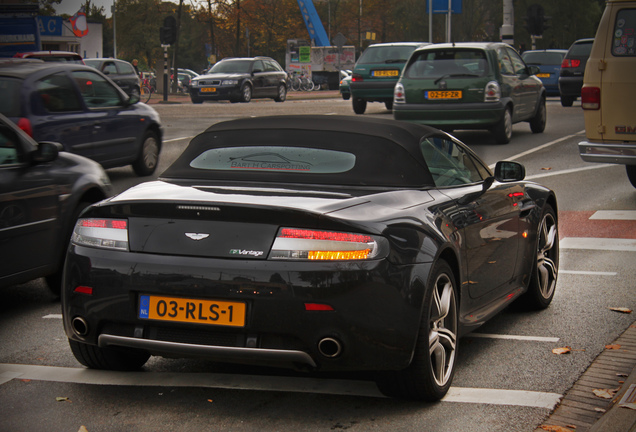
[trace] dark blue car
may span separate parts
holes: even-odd
[[[539,67],[540,72],[536,76],[541,79],[546,90],[547,96],[559,96],[558,80],[562,62],[568,50],[556,49],[548,49],[544,50],[532,50],[526,51],[521,55],[527,65],[531,65]]]
[[[40,62],[7,62],[0,62],[0,112],[10,119],[37,141],[54,141],[62,144],[64,151],[81,155],[97,161],[105,168],[123,166],[131,164],[136,174],[142,176],[151,175],[157,167],[162,141],[162,129],[158,113],[151,107],[139,102],[138,96],[128,96],[112,81],[100,72],[88,66],[73,64],[56,64]]]

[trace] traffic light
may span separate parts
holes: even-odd
[[[542,6],[538,4],[534,4],[529,6],[527,12],[527,16],[523,19],[526,23],[524,26],[528,31],[530,35],[541,36],[546,29],[550,27],[546,24],[550,17],[544,16],[544,10]]]
[[[175,17],[169,16],[164,19],[164,25],[160,29],[160,38],[161,44],[166,45],[171,45],[176,42],[177,36],[176,22]]]

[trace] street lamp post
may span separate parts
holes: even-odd
[[[117,58],[116,39],[116,0],[113,0],[113,5],[111,9],[113,20],[113,58]]]

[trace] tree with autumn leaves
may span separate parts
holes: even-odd
[[[261,55],[271,56],[284,65],[285,51],[288,39],[310,39],[296,0],[174,0],[170,1],[150,0],[116,0],[117,57],[126,59],[138,58],[143,66],[161,71],[163,66],[163,50],[160,45],[159,34],[164,18],[171,15],[178,19],[178,44],[170,47],[170,60],[174,59],[178,66],[200,71],[208,67],[211,60],[234,56]],[[429,41],[429,18],[425,0],[313,0],[324,27],[332,39],[340,32],[347,40],[346,44],[355,46],[358,53],[371,43],[403,41]],[[530,36],[524,26],[524,17],[529,6],[535,3],[543,5],[546,16],[552,17],[542,39],[537,40],[537,48],[567,48],[576,39],[594,36],[603,8],[604,0],[515,0],[515,46],[530,46]],[[501,1],[485,0],[462,0],[462,13],[452,15],[452,41],[497,41],[503,18],[503,6]],[[444,42],[446,37],[445,16],[436,13],[433,17],[433,42]],[[106,56],[112,55],[112,17],[104,19],[104,51]],[[41,3],[54,3],[58,0],[41,0]]]

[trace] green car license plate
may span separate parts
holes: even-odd
[[[399,76],[399,71],[397,70],[373,70],[370,74],[374,77],[395,77]]]
[[[433,100],[437,100],[462,99],[462,91],[449,91],[444,90],[440,91],[426,91],[426,99]]]

